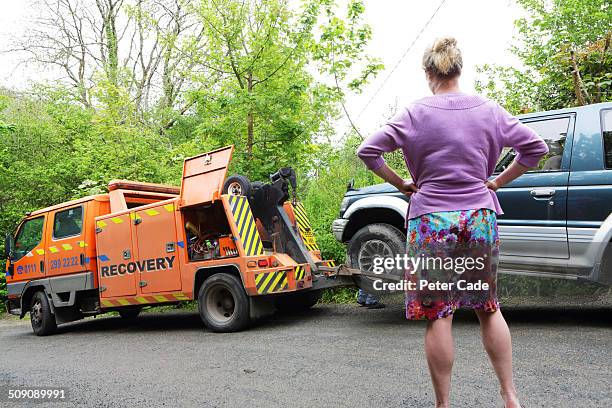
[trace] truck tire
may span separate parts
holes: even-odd
[[[249,325],[250,321],[249,299],[239,278],[233,275],[225,273],[217,273],[206,279],[199,290],[198,301],[198,308],[200,316],[204,324],[213,332],[236,332],[244,329]]]
[[[55,317],[51,312],[51,307],[48,299],[44,291],[37,291],[32,298],[30,306],[30,318],[33,331],[36,336],[44,336],[52,334],[56,331],[57,325]]]
[[[226,179],[223,188],[222,193],[237,196],[250,196],[251,192],[251,184],[249,180],[246,176],[240,175],[232,175]]]
[[[378,257],[394,256],[397,254],[404,255],[406,248],[406,237],[402,232],[392,225],[381,223],[377,223],[368,225],[357,231],[351,239],[348,246],[348,258],[351,267],[359,269],[368,272],[373,272],[373,258]]]
[[[142,309],[139,307],[125,307],[123,308],[118,310],[118,312],[120,316],[123,320],[135,320],[138,316],[140,313]]]
[[[313,291],[297,292],[279,296],[275,301],[275,306],[279,312],[284,313],[298,312],[307,310],[316,304],[322,296],[322,290],[315,290]]]

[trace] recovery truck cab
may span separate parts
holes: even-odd
[[[226,179],[227,168],[232,156],[233,145],[184,160],[181,188],[164,185],[116,180],[109,183],[108,193],[86,197],[32,212],[21,221],[14,234],[7,234],[7,311],[22,318],[29,312],[34,333],[41,336],[53,333],[59,324],[116,310],[124,318],[135,318],[143,307],[197,299],[201,319],[209,329],[220,333],[245,329],[251,320],[280,308],[307,308],[317,302],[321,288],[338,285],[319,272],[334,265],[322,259],[302,204],[290,198],[289,187],[295,193],[295,171],[285,167],[271,176],[271,182],[246,185],[244,177]]]

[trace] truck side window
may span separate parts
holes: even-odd
[[[41,242],[43,233],[44,217],[40,216],[26,221],[21,227],[16,236],[15,243],[15,248],[13,254],[13,261],[17,261],[31,251]]]
[[[612,109],[602,111],[601,119],[602,125],[602,131],[604,146],[604,161],[606,169],[612,169]]]
[[[558,118],[523,122],[523,123],[538,133],[549,147],[549,153],[542,158],[539,163],[537,168],[531,171],[557,171],[561,169],[561,163],[570,120],[569,117]],[[512,148],[508,151],[504,151],[496,167],[495,172],[501,172],[512,162],[516,154]]]
[[[55,214],[53,228],[53,239],[60,239],[81,234],[82,228],[82,223],[83,207],[79,206],[58,212]]]

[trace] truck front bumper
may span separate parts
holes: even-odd
[[[335,237],[339,242],[343,242],[343,236],[345,228],[349,221],[348,219],[340,218],[335,220],[334,220],[332,224],[332,231]]]

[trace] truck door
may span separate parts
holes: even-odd
[[[542,158],[537,168],[525,174],[496,192],[504,213],[498,220],[501,244],[501,255],[516,255],[521,256],[565,259],[569,257],[566,217],[571,146],[574,124],[574,114],[566,114],[535,118],[531,118],[522,122],[537,132],[549,146],[549,154]],[[499,163],[496,172],[501,172],[514,158],[511,150]]]
[[[85,218],[85,203],[80,205],[59,210],[49,213],[49,225],[47,234],[50,238],[47,244],[47,254],[46,258],[47,272],[47,277],[81,272],[85,271],[86,267],[85,256],[85,246],[83,222]]]
[[[151,293],[181,290],[181,280],[178,256],[178,246],[175,219],[175,203],[167,202],[159,204],[148,205],[135,211],[136,236],[138,249],[138,256],[135,260],[138,272],[139,285],[142,293]]]
[[[45,240],[44,231],[46,215],[42,215],[28,219],[21,224],[15,236],[14,243],[15,241],[11,262],[14,267],[13,276],[7,275],[7,283],[9,283],[26,280],[31,280],[45,277]]]
[[[137,274],[135,268],[130,264],[134,259],[134,249],[132,245],[132,223],[131,216],[127,213],[120,215],[112,215],[96,218],[96,238],[97,260],[101,298],[136,295],[136,284]]]

